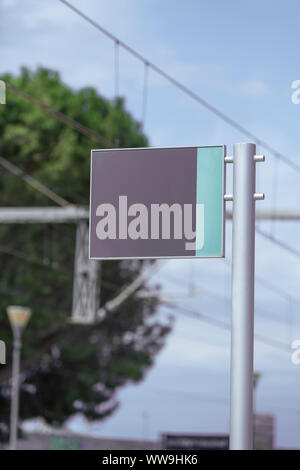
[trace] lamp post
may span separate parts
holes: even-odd
[[[20,368],[20,358],[22,342],[21,343],[22,333],[30,318],[31,314],[31,310],[27,307],[15,306],[7,306],[7,313],[13,332],[13,348],[12,371],[11,405],[10,422],[10,450],[16,450],[17,441],[18,419],[19,413],[19,402]]]

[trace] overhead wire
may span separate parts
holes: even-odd
[[[119,96],[119,42],[117,41],[115,41],[114,54],[114,72],[115,78],[114,82],[115,90],[114,88],[115,101],[116,103]]]
[[[118,42],[119,46],[125,50],[140,61],[145,63],[157,73],[202,106],[239,132],[252,140],[257,144],[269,151],[274,157],[284,162],[288,166],[299,173],[300,173],[300,166],[288,157],[274,148],[267,142],[260,138],[226,114],[203,98],[198,94],[156,65],[133,48],[106,29],[72,4],[66,0],[58,0],[87,22],[114,42]]]
[[[256,227],[256,232],[262,237],[270,241],[282,249],[299,258],[300,258],[300,251],[286,243],[273,236],[273,235],[266,232],[259,227]]]
[[[146,114],[147,105],[148,91],[148,83],[149,67],[148,63],[144,63],[144,77],[143,84],[142,103],[141,123],[141,130],[145,131],[144,130],[145,126]]]
[[[54,202],[59,205],[63,207],[71,204],[65,199],[60,196],[51,189],[41,182],[35,178],[28,174],[2,156],[0,156],[0,165],[7,171],[14,175],[20,178],[24,181],[29,185]]]
[[[110,148],[115,147],[115,145],[97,132],[86,126],[85,126],[74,119],[61,112],[56,110],[52,107],[44,103],[32,95],[9,82],[6,82],[7,86],[15,93],[24,99],[30,102],[48,114],[92,140],[98,143],[102,146],[106,148]]]
[[[219,328],[222,328],[230,331],[230,323],[224,321],[190,308],[184,305],[168,301],[163,301],[163,304],[167,305],[171,307],[184,314],[186,311],[186,314],[204,322],[210,324]],[[259,341],[265,344],[284,351],[286,352],[290,352],[290,345],[274,339],[259,334],[255,334],[255,338]]]
[[[205,289],[202,285],[199,289],[195,287],[195,294],[198,291],[209,297],[221,302],[224,302],[230,305],[232,299],[221,294],[215,292],[205,287]],[[287,324],[286,320],[280,317],[274,315],[269,312],[265,311],[266,310],[257,309],[257,312],[259,316],[274,321],[281,323]],[[175,279],[174,276],[170,277],[171,276],[167,275],[167,279],[169,279],[177,284],[182,284],[184,281],[184,279]],[[187,292],[188,290],[188,285],[187,287]],[[164,273],[163,276],[165,276]],[[163,291],[162,294],[163,296]],[[180,293],[179,296],[180,298]]]

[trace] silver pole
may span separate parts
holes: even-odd
[[[253,345],[254,323],[254,279],[255,245],[255,202],[254,198],[255,188],[255,162],[254,158],[256,151],[256,144],[244,143],[234,144],[233,163],[233,229],[232,242],[233,246],[232,265],[232,315],[231,338],[231,379],[230,402],[230,450],[245,450],[253,448]]]
[[[13,350],[12,373],[12,379],[11,402],[10,425],[10,444],[9,446],[10,450],[16,450],[17,444],[18,421],[19,411],[19,393],[20,371],[20,364],[21,342],[21,327],[14,327],[13,330]]]

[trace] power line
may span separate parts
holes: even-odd
[[[298,299],[292,297],[284,291],[282,289],[278,288],[268,281],[267,281],[262,278],[257,278],[256,276],[256,280],[258,280],[266,286],[267,288],[280,295],[290,302],[294,302],[295,304],[300,305],[300,303]],[[210,290],[205,288],[201,287],[200,292],[206,293],[208,295],[220,301],[230,302],[230,299],[220,294],[217,294]],[[273,315],[269,312],[258,310],[259,315],[265,318],[282,323],[287,323],[283,319]],[[166,276],[173,282],[182,284],[183,280],[173,276]],[[257,340],[260,337],[264,342],[265,338],[262,336],[256,335]],[[266,339],[270,344],[270,341],[275,341]],[[216,321],[220,323],[218,319]],[[282,343],[279,344],[282,345]]]
[[[48,105],[42,102],[35,97],[20,89],[16,86],[8,82],[7,81],[7,86],[16,94],[25,100],[36,106],[43,111],[54,118],[64,123],[64,124],[91,139],[99,143],[103,146],[109,148],[115,147],[116,146],[95,131],[83,125],[61,112],[56,110]],[[69,202],[57,194],[35,178],[27,174],[3,157],[0,157],[0,163],[6,170],[19,177],[50,199],[61,206],[65,206],[70,204]]]
[[[10,255],[20,259],[28,263],[32,264],[51,269],[58,272],[65,274],[68,274],[72,275],[72,272],[62,267],[58,264],[54,262],[46,261],[48,260],[43,260],[39,258],[14,249],[5,245],[0,245],[0,251],[1,253]]]
[[[299,211],[279,211],[273,210],[275,211],[261,211],[256,214],[256,218],[267,220],[281,220],[296,221],[300,219],[300,215]],[[263,230],[256,224],[255,231],[261,236],[266,239],[270,241],[274,244],[295,256],[300,257],[300,251],[275,237],[271,234],[269,234]],[[226,211],[226,217],[232,220],[232,212]],[[291,298],[293,298],[289,294],[285,294]],[[300,304],[300,299],[296,301]],[[229,262],[226,259],[225,262]],[[257,280],[259,278],[256,276]]]
[[[168,301],[164,301],[163,304],[175,309],[179,312],[185,314],[185,313],[199,320],[217,327],[225,329],[230,331],[230,323],[229,323],[199,312],[199,311],[194,310],[181,304],[175,303]],[[284,350],[285,352],[290,351],[290,346],[282,342],[266,337],[262,335],[255,335],[255,338],[259,341],[265,344],[281,350]]]
[[[293,302],[296,305],[300,306],[300,299],[297,298],[290,294],[280,287],[267,280],[262,277],[255,274],[255,280],[274,293],[289,301],[289,302]],[[225,261],[226,265],[230,265],[232,260],[228,259],[223,260]]]
[[[57,194],[45,185],[36,179],[26,173],[15,165],[10,162],[6,159],[0,155],[0,165],[12,174],[20,178],[32,187],[37,190],[49,199],[61,206],[66,206],[70,204],[69,202]]]
[[[300,306],[300,300],[286,292],[285,290],[280,287],[275,285],[271,282],[259,276],[256,276],[256,280],[258,280],[260,284],[264,285],[266,288],[280,296],[289,302],[292,302],[297,305]]]
[[[206,101],[206,100],[159,67],[147,59],[141,54],[103,27],[102,26],[66,0],[58,0],[98,30],[124,49],[139,60],[153,69],[154,71],[187,95],[193,99],[233,128],[249,138],[259,145],[267,150],[277,158],[282,161],[291,168],[300,173],[300,166],[298,165],[292,160],[283,154],[279,152],[266,142],[261,139],[220,110]]]
[[[117,41],[115,42],[114,55],[114,64],[115,82],[115,91],[114,89],[115,97],[115,101],[116,103],[119,96],[119,42]]]
[[[107,148],[115,147],[115,145],[99,134],[95,131],[86,126],[82,125],[77,121],[61,112],[56,110],[50,106],[42,102],[35,97],[12,84],[7,81],[6,85],[18,95],[38,107],[43,111],[70,127],[94,141]]]
[[[261,236],[266,239],[270,241],[279,247],[283,249],[291,254],[300,258],[300,251],[293,247],[292,247],[284,242],[274,237],[273,235],[269,234],[257,227],[256,228],[256,232]]]
[[[144,79],[143,86],[142,105],[141,125],[141,129],[144,130],[145,125],[146,111],[147,106],[148,88],[148,83],[149,67],[148,63],[145,63],[144,66]]]
[[[221,294],[214,292],[211,290],[207,288],[203,288],[203,286],[200,287],[199,292],[221,302],[226,302],[224,303],[230,304],[232,299]],[[274,321],[278,321],[276,322],[287,324],[287,321],[284,319],[274,315],[267,311],[259,309],[255,309],[259,316]],[[178,278],[174,278],[174,276],[170,277],[168,274],[167,276],[171,281],[176,283],[177,284],[182,284],[183,280],[181,280]],[[163,291],[161,294],[163,299]]]
[[[274,165],[273,182],[272,180],[273,199],[272,203],[273,205],[273,209],[274,213],[276,211],[278,195],[278,188],[279,174],[278,161],[276,158],[273,164]],[[275,234],[276,226],[276,222],[277,221],[273,220],[270,225],[270,233]]]
[[[161,395],[166,393],[166,399],[171,393],[171,395],[184,397],[188,399],[204,400],[204,402],[212,402],[216,404],[219,403],[220,405],[225,404],[229,404],[229,398],[225,399],[219,398],[215,396],[203,394],[195,393],[191,393],[185,390],[163,389],[152,388],[147,390],[147,392]],[[300,409],[298,410],[294,410],[290,408],[283,408],[279,407],[279,409],[275,404],[275,410],[269,413],[282,413],[291,414],[300,413]],[[258,414],[260,413],[255,413]]]
[[[30,255],[20,250],[16,250],[6,245],[0,244],[0,253],[9,255],[17,258],[27,263],[39,266],[53,270],[63,274],[68,274],[66,275],[73,276],[73,272],[63,267],[58,263],[45,260],[35,256]],[[120,288],[117,284],[107,280],[101,279],[101,284],[108,289],[111,290],[119,289]]]

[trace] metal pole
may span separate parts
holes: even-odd
[[[18,421],[19,411],[19,392],[20,370],[20,364],[21,342],[21,328],[15,326],[13,329],[14,342],[13,340],[13,350],[12,373],[12,379],[11,402],[10,425],[10,450],[16,450],[17,444]]]
[[[255,162],[254,158],[256,151],[256,144],[244,143],[234,144],[233,161],[233,224],[232,241],[233,245],[232,266],[232,315],[231,338],[231,379],[230,402],[230,450],[245,450],[253,448],[253,346],[254,324],[254,279],[255,245],[255,202],[254,198],[255,188]]]

